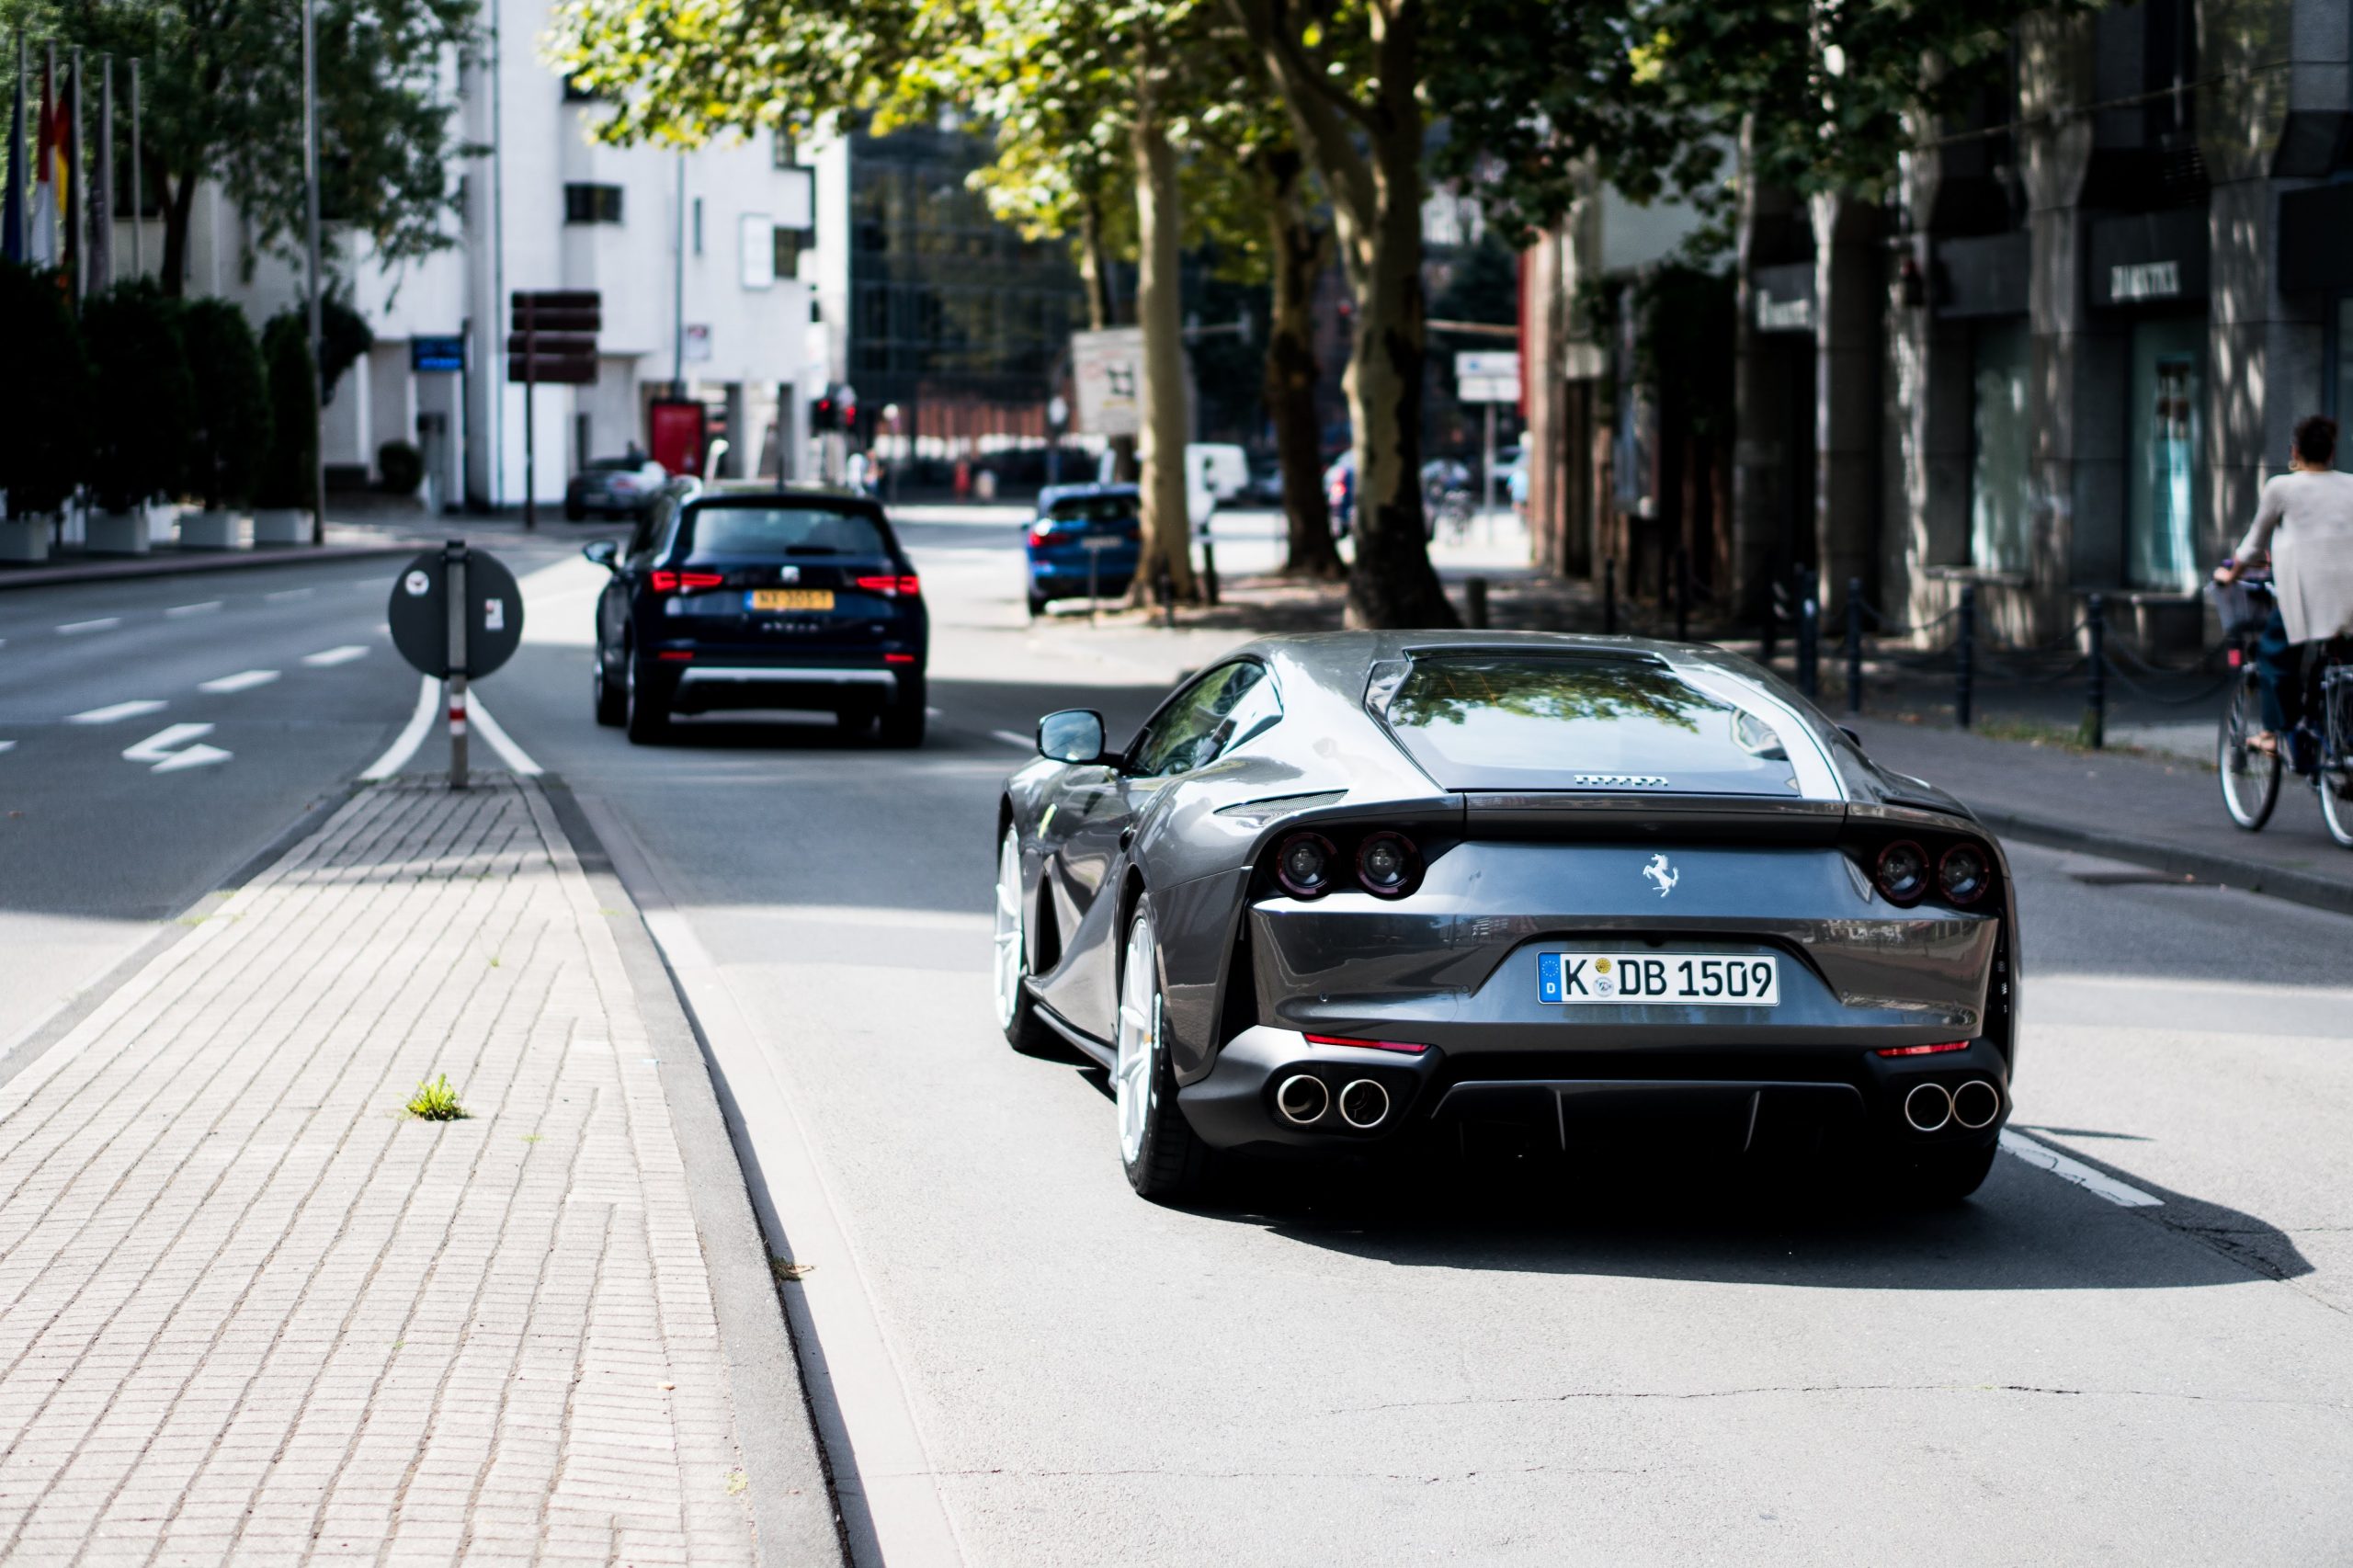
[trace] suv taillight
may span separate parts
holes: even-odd
[[[876,574],[858,577],[854,582],[859,589],[887,597],[918,597],[920,593],[919,576],[911,574],[901,575]]]
[[[649,585],[655,593],[672,593],[682,589],[696,590],[719,587],[724,584],[724,574],[713,572],[680,572],[666,570],[655,570],[649,574]]]

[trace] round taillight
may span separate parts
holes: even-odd
[[[1363,839],[1357,856],[1358,879],[1366,891],[1377,896],[1392,898],[1404,896],[1411,891],[1420,870],[1420,858],[1414,844],[1399,833],[1385,831],[1373,834]]]
[[[1311,899],[1321,896],[1331,890],[1336,853],[1331,842],[1313,833],[1298,833],[1283,841],[1277,854],[1277,878],[1286,891],[1299,898]]]
[[[1906,906],[1918,901],[1927,889],[1930,863],[1919,845],[1909,841],[1897,841],[1881,849],[1873,877],[1881,892],[1893,903]]]
[[[1943,897],[1954,904],[1966,906],[1976,903],[1984,896],[1991,882],[1990,867],[1985,854],[1974,845],[1961,844],[1949,849],[1939,862],[1938,872],[1938,884]]]

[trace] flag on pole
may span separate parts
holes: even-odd
[[[88,218],[88,261],[86,287],[91,293],[107,289],[112,281],[113,176],[113,86],[110,55],[101,57],[96,144],[92,157]]]
[[[4,199],[0,199],[0,256],[14,264],[25,262],[28,166],[24,121],[27,62],[25,40],[19,28],[16,42],[7,146],[7,181]]]
[[[36,142],[29,261],[38,267],[53,267],[58,262],[58,206],[61,191],[56,179],[61,160],[55,139],[57,123],[53,111],[52,88],[55,72],[54,44],[49,46],[43,69]]]
[[[85,152],[83,112],[85,98],[84,51],[77,46],[72,50],[70,72],[59,108],[63,120],[61,135],[63,153],[63,258],[71,297],[78,301],[83,294],[87,240],[84,233],[86,192],[83,169]]]

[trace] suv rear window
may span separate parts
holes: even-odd
[[[1067,498],[1053,503],[1048,515],[1053,521],[1091,524],[1136,522],[1140,517],[1139,498],[1133,495],[1101,495]]]
[[[691,558],[769,558],[826,556],[888,557],[889,551],[880,528],[869,516],[813,507],[777,507],[722,506],[699,508],[688,517],[686,544]]]
[[[1408,755],[1442,787],[1452,790],[1586,790],[1760,794],[1796,798],[1802,786],[1780,732],[1790,720],[1762,702],[1752,710],[1689,682],[1665,663],[1643,659],[1483,653],[1416,657],[1377,710]]]

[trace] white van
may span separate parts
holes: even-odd
[[[1188,444],[1186,458],[1186,480],[1188,520],[1192,528],[1200,529],[1216,508],[1239,497],[1249,483],[1249,467],[1244,449],[1234,443],[1194,443]],[[1113,455],[1108,447],[1098,458],[1097,483],[1111,483]]]

